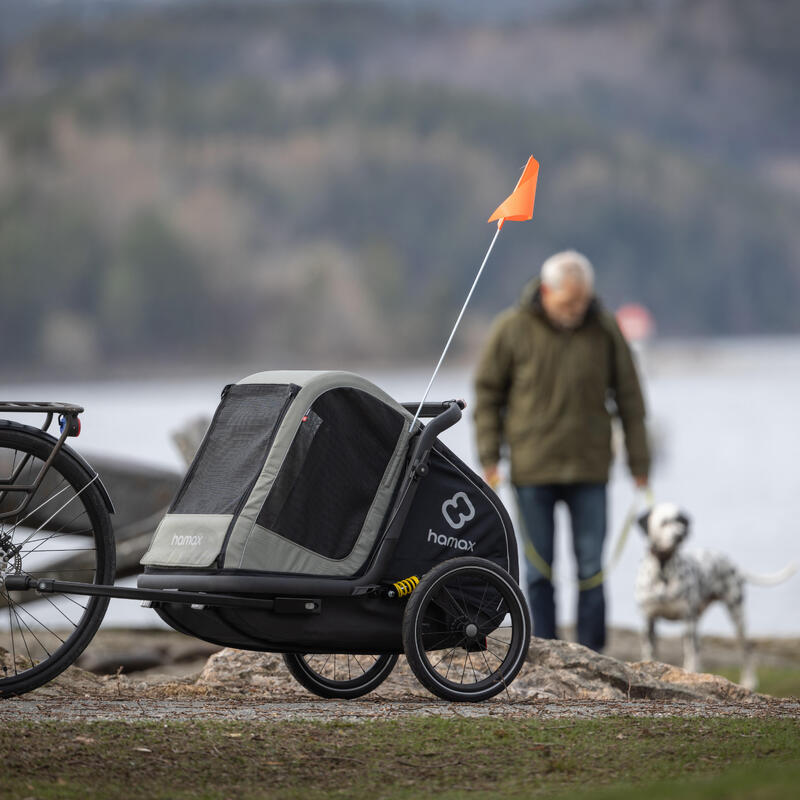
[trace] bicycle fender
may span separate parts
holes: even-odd
[[[107,510],[111,514],[115,513],[113,502],[101,478],[83,457],[68,445],[64,443],[61,447],[61,452],[74,461],[86,473],[88,480],[93,480],[101,495]],[[0,427],[12,428],[23,431],[48,443],[51,447],[55,447],[58,441],[55,437],[39,428],[27,425],[11,420],[0,420]]]

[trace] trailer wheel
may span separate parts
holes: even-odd
[[[398,654],[367,655],[359,654],[291,654],[283,654],[284,662],[294,678],[312,693],[324,698],[351,699],[362,696],[372,691],[388,677],[398,660]]]
[[[109,602],[109,598],[7,591],[5,577],[22,574],[34,577],[113,585],[115,565],[115,547],[109,514],[94,478],[67,447],[62,447],[30,501],[22,511],[0,520],[0,698],[23,694],[48,682],[72,664],[87,646],[102,621]],[[0,478],[6,481],[15,476],[14,485],[32,484],[53,449],[52,440],[33,427],[12,424],[0,425]],[[0,485],[0,512],[14,511],[25,496],[19,491],[3,491]]]
[[[455,701],[479,701],[494,696],[508,687],[524,663],[530,640],[530,620],[524,597],[517,583],[507,571],[484,558],[462,557],[442,562],[427,573],[409,598],[403,617],[403,642],[408,663],[418,680],[430,691],[443,699]]]

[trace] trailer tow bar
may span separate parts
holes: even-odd
[[[57,593],[138,600],[159,603],[171,603],[198,606],[253,608],[265,610],[274,610],[275,604],[274,599],[198,592],[189,592],[167,589],[144,589],[64,581],[47,578],[37,578],[26,575],[7,575],[4,582],[6,591],[21,591],[34,590],[41,594]]]

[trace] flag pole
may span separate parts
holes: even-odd
[[[460,312],[447,341],[443,351],[420,402],[413,420],[408,431],[412,432],[421,412],[423,406],[445,357],[453,338],[462,318],[494,246],[504,222],[504,218],[500,218],[494,236],[483,260]]]
[[[532,218],[539,167],[538,161],[531,154],[525,166],[514,190],[493,213],[488,222],[497,221],[497,229],[450,334],[410,426],[409,433],[413,431],[432,386],[467,307],[501,230],[506,220],[524,221]]]

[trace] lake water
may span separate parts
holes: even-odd
[[[800,405],[800,338],[659,345],[644,354],[642,365],[651,420],[660,447],[652,478],[656,500],[672,500],[687,510],[695,524],[687,546],[723,551],[752,573],[773,573],[791,561],[800,562],[800,523],[798,517],[800,431],[797,416]],[[9,399],[75,402],[85,407],[82,435],[71,442],[91,461],[92,453],[104,453],[182,469],[180,457],[169,436],[192,416],[213,413],[222,386],[242,376],[224,373],[211,379],[6,385],[2,394]],[[749,587],[746,605],[750,631],[755,635],[800,635],[800,577],[800,573],[782,585],[773,588]],[[630,535],[624,554],[608,582],[609,622],[633,628],[640,624],[633,596],[635,571],[644,551],[643,539],[636,528]],[[575,594],[574,567],[565,515],[560,514],[555,576],[560,622],[574,620]],[[431,375],[427,368],[392,371],[360,371],[400,401],[419,399]],[[634,496],[631,482],[620,465],[616,465],[610,486],[609,555]],[[450,368],[438,376],[429,399],[472,398],[471,374],[468,368]],[[155,614],[132,601],[114,600],[105,625],[161,625]],[[468,463],[477,466],[469,408],[462,421],[443,436],[443,440]],[[722,608],[712,608],[703,618],[702,631],[728,634],[732,629]],[[502,489],[501,496],[515,517],[510,490]],[[661,624],[665,633],[678,632],[671,623]]]

